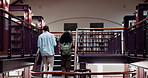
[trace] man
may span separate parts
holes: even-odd
[[[39,34],[38,41],[38,47],[40,51],[43,61],[44,65],[44,70],[42,71],[53,71],[54,61],[54,53],[55,55],[54,50],[54,45],[55,47],[57,43],[56,42],[55,36],[49,32],[49,28],[46,24],[43,28],[44,32],[40,35]],[[50,74],[50,78],[53,78],[51,76]],[[47,70],[48,68],[49,66],[49,70]],[[47,75],[46,76],[47,78]]]

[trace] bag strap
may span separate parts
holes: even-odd
[[[65,42],[62,44],[60,45],[71,44],[69,43],[65,43]]]

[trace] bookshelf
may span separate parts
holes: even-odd
[[[109,52],[109,48],[110,44],[109,43],[111,39],[111,38],[115,38],[119,36],[116,36],[119,34],[116,34],[120,32],[105,31],[80,31],[82,32],[78,32],[77,47],[78,45],[77,52],[80,53],[94,53],[105,54]]]

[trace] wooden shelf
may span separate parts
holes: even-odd
[[[109,40],[113,37],[117,35],[117,33],[120,33],[118,32],[106,32],[108,31],[104,32],[106,31],[100,31],[102,32],[98,31],[100,32],[88,31],[86,32],[78,32],[78,37],[77,41],[78,43],[77,44],[78,48],[78,52],[90,52],[88,53],[92,52],[96,52],[94,53],[99,52],[99,53],[102,52],[108,52],[108,46],[109,48],[108,44]]]

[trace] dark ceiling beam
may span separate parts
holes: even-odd
[[[17,0],[15,1],[11,4],[9,5],[15,5],[20,2],[20,3],[24,3],[23,2],[22,0]]]
[[[9,10],[12,11],[28,11],[29,8],[31,11],[31,7],[28,5],[10,5]]]

